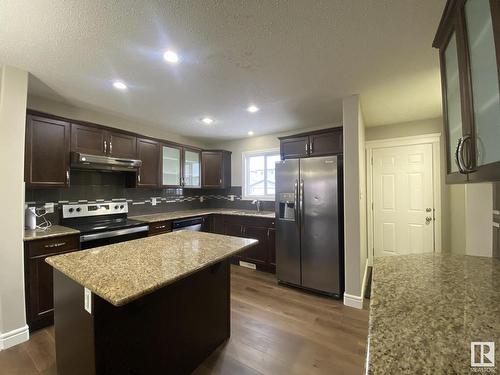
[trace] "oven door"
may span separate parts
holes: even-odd
[[[131,240],[146,237],[148,234],[149,227],[147,225],[143,226],[114,230],[112,231],[84,234],[80,236],[80,243],[81,249],[88,249]]]

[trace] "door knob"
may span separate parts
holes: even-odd
[[[427,225],[429,225],[432,220],[432,217],[427,217],[425,218],[426,224]]]

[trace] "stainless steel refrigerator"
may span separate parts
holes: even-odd
[[[276,244],[277,248],[276,257],[277,277],[279,282],[324,293],[338,298],[342,297],[344,289],[343,225],[342,156],[328,156],[299,159],[290,159],[281,161],[276,164]]]

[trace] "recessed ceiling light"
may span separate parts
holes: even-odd
[[[201,120],[203,123],[208,125],[212,124],[214,120],[212,118],[208,117],[203,117]]]
[[[171,50],[167,50],[164,54],[163,56],[164,58],[167,62],[175,64],[179,62],[179,57],[177,53]]]
[[[258,107],[254,105],[249,105],[251,106],[247,107],[247,111],[251,113],[255,113],[259,111],[259,108]]]
[[[251,136],[255,135],[254,134],[254,132],[252,131],[248,131],[248,135]]]
[[[113,87],[120,90],[126,90],[128,88],[126,84],[124,82],[120,81],[114,81],[113,83]]]

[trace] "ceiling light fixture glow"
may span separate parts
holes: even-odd
[[[126,84],[124,82],[120,81],[114,81],[113,83],[113,87],[119,90],[126,90],[128,88]]]
[[[252,131],[248,131],[248,135],[251,136],[255,135],[254,134],[254,132]]]
[[[179,57],[177,53],[171,50],[167,50],[163,55],[163,57],[167,62],[175,64],[179,62]]]
[[[204,117],[200,120],[205,124],[208,125],[212,124],[214,120],[212,118],[208,117]]]
[[[251,113],[255,113],[259,111],[259,108],[258,107],[254,105],[251,105],[247,107],[247,111]]]

